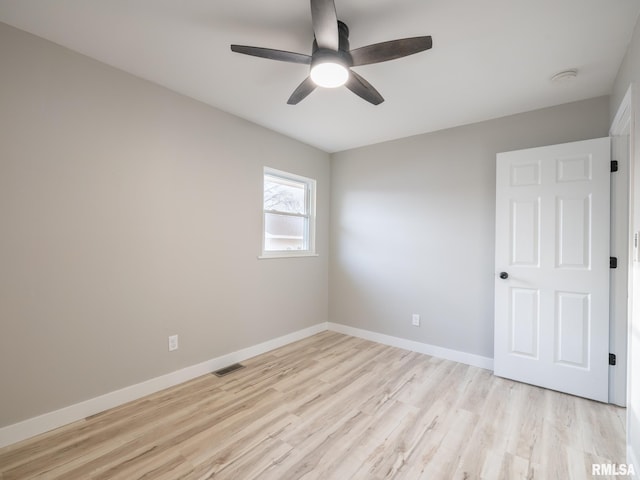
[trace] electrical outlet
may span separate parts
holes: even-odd
[[[420,326],[420,315],[418,314],[413,314],[412,317],[412,325],[415,326]]]
[[[178,349],[178,335],[173,335],[168,337],[168,347],[169,351],[173,351]]]

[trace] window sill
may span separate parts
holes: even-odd
[[[269,259],[286,258],[309,257],[318,257],[319,255],[313,252],[274,252],[272,253],[266,253],[257,257],[258,259],[262,260]]]

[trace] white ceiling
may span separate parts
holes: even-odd
[[[354,69],[376,87],[385,98],[383,105],[372,106],[346,89],[317,90],[295,107],[286,104],[287,98],[308,73],[308,66],[267,60],[230,52],[230,43],[267,47],[310,54],[313,37],[308,0],[50,0],[0,0],[0,20],[126,71],[329,152],[333,152],[549,106],[609,94],[640,11],[640,0],[336,0],[337,17],[349,25],[351,48],[399,38],[431,34],[434,48],[410,57]],[[574,81],[561,84],[550,82],[551,75],[573,67],[580,73]]]

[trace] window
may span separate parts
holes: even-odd
[[[264,172],[263,197],[263,240],[262,257],[277,257],[315,255],[315,180],[265,167]]]

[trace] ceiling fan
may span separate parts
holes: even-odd
[[[295,90],[288,100],[288,104],[295,105],[308,96],[316,87],[334,88],[344,85],[355,94],[374,105],[381,104],[385,100],[380,94],[368,81],[351,69],[353,67],[378,63],[411,55],[432,48],[432,36],[422,36],[388,41],[350,50],[348,41],[349,31],[346,24],[338,20],[334,0],[310,0],[314,38],[311,55],[259,47],[231,44],[231,50],[235,52],[280,61],[310,65],[310,74]]]

